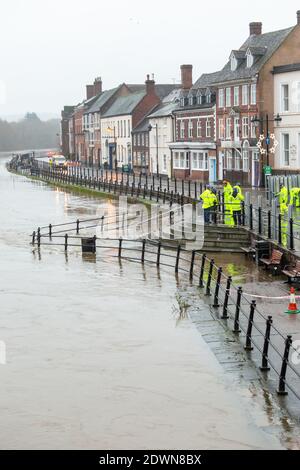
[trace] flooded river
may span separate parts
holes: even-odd
[[[80,253],[71,253],[66,259],[62,250],[42,246],[41,259],[29,244],[29,235],[36,226],[71,221],[96,215],[103,201],[60,191],[7,172],[2,159],[0,170],[0,279],[0,339],[6,346],[6,364],[0,365],[0,400],[1,406],[0,449],[148,449],[233,449],[282,448],[282,441],[268,429],[265,411],[254,406],[250,394],[237,391],[199,332],[188,319],[179,320],[176,316],[176,294],[178,287],[172,271],[164,268],[158,273],[156,267],[104,258],[93,262],[84,260]]]

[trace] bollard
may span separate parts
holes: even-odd
[[[224,303],[223,308],[223,313],[221,319],[225,320],[229,319],[228,312],[228,306],[230,293],[232,281],[232,277],[230,276],[229,276],[227,281],[227,285],[226,287]]]
[[[203,254],[202,256],[202,260],[200,272],[199,282],[199,286],[200,288],[204,288],[204,280],[203,282],[205,268],[206,258],[206,254]]]
[[[268,354],[270,339],[271,327],[273,322],[272,320],[272,316],[268,316],[268,318],[266,321],[266,329],[264,343],[262,359],[262,365],[260,368],[261,371],[266,372],[270,370],[270,368],[268,362]]]
[[[256,301],[252,301],[251,307],[250,308],[250,312],[248,326],[246,338],[246,344],[244,348],[247,351],[252,351],[253,349],[251,340],[252,338],[252,331],[254,316],[255,311],[256,307]]]
[[[211,260],[209,270],[208,279],[206,288],[206,292],[205,295],[207,296],[211,296],[211,287],[212,275],[214,267],[214,260]]]
[[[286,396],[288,393],[286,390],[286,380],[287,364],[288,366],[290,348],[292,344],[292,337],[293,336],[289,335],[286,340],[285,343],[285,348],[282,365],[279,382],[279,388],[277,392],[278,395],[282,396]]]
[[[68,234],[65,234],[65,246],[64,244],[65,248],[65,251],[69,250],[68,249]]]
[[[146,242],[145,238],[142,242],[142,254],[141,261],[143,265],[145,261],[145,250],[146,246]]]
[[[213,307],[216,308],[220,307],[219,302],[219,294],[221,282],[221,281],[223,270],[221,266],[218,270],[218,272],[216,284],[214,299],[214,302]]]
[[[49,239],[51,239],[52,235],[52,224],[49,224]]]
[[[190,269],[190,277],[191,281],[193,279],[194,269],[195,258],[196,252],[194,249],[192,252],[191,260]]]
[[[241,333],[240,326],[239,318],[240,316],[241,303],[243,291],[242,287],[239,287],[238,289],[237,296],[236,307],[235,316],[233,333],[237,334]]]
[[[80,226],[79,228],[80,222],[79,218],[78,220],[77,218],[76,225],[76,232],[78,236],[80,228]]]
[[[179,263],[180,259],[181,247],[179,244],[177,250],[176,262],[175,269],[175,273],[178,273],[179,271]]]
[[[121,258],[122,252],[122,241],[123,241],[121,237],[119,240],[119,244],[118,257]]]
[[[293,251],[295,250],[294,241],[294,221],[292,217],[289,222],[289,247],[291,251]]]
[[[158,267],[160,266],[161,250],[161,242],[158,243],[157,259],[157,263],[156,263]]]

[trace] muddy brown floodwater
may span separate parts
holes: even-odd
[[[97,214],[100,205],[108,202],[64,192],[7,172],[2,160],[0,171],[0,247],[1,253],[0,276],[0,340],[6,344],[7,363],[0,366],[0,400],[1,406],[0,449],[136,449],[258,449],[283,448],[282,440],[268,429],[265,409],[253,405],[253,394],[234,388],[218,361],[188,318],[178,323],[175,312],[177,285],[172,272],[165,267],[158,273],[155,267],[99,258],[96,263],[83,260],[81,254],[70,252],[67,259],[60,249],[42,248],[40,258],[29,244],[29,235],[35,226],[69,221]]]

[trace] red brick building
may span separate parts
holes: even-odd
[[[191,65],[181,65],[182,90],[180,96],[179,107],[172,113],[175,117],[175,141],[169,144],[172,152],[171,162],[172,164],[172,175],[177,178],[216,182],[217,177],[216,172],[217,163],[216,148],[216,130],[215,113],[216,109],[215,102],[216,97],[214,88],[197,84],[193,85]]]

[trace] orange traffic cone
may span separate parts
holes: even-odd
[[[290,295],[290,302],[288,307],[288,311],[287,311],[284,313],[291,314],[299,314],[300,312],[300,311],[297,306],[295,292],[295,288],[291,288]]]

